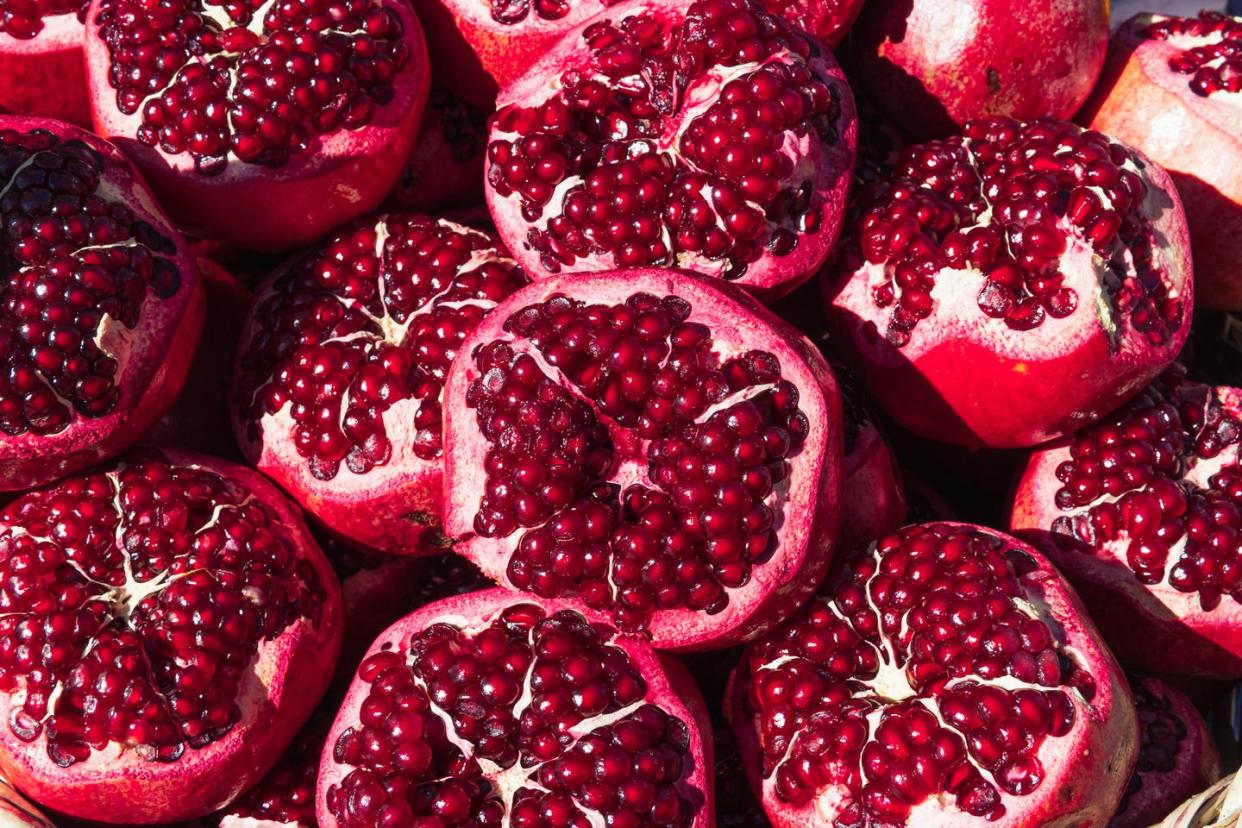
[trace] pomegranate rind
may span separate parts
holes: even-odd
[[[655,648],[683,652],[729,647],[758,637],[796,610],[811,595],[827,573],[841,523],[843,414],[837,382],[824,358],[810,340],[735,286],[695,274],[668,269],[635,269],[565,275],[537,281],[515,292],[489,314],[461,346],[459,354],[468,355],[487,342],[515,339],[504,330],[506,319],[523,308],[562,295],[594,304],[622,304],[635,293],[682,297],[693,307],[688,321],[703,323],[712,330],[717,350],[760,348],[779,358],[782,376],[799,389],[799,405],[814,428],[799,453],[791,457],[790,483],[783,502],[772,504],[782,517],[774,554],[766,562],[753,566],[748,583],[729,592],[729,603],[721,613],[710,615],[684,608],[656,610],[646,629]],[[455,550],[476,564],[484,574],[503,585],[512,586],[506,569],[518,536],[488,538],[474,533],[474,517],[486,482],[485,459],[489,445],[479,434],[474,410],[466,406],[466,393],[479,372],[472,359],[458,358],[452,366],[444,389],[445,478],[444,487],[444,530]],[[587,617],[603,617],[608,614],[582,609]]]
[[[114,824],[161,823],[200,817],[224,807],[263,776],[275,764],[314,709],[328,685],[341,647],[342,623],[341,597],[337,579],[295,507],[266,478],[247,468],[201,454],[173,449],[159,450],[170,465],[191,466],[218,474],[247,489],[278,517],[272,528],[285,534],[285,542],[313,567],[323,596],[318,624],[305,617],[291,624],[275,638],[261,642],[240,687],[237,700],[242,716],[227,734],[203,748],[187,747],[180,759],[172,762],[149,761],[136,751],[111,742],[106,750],[91,752],[89,759],[62,768],[49,758],[44,737],[24,743],[6,726],[15,708],[13,696],[0,693],[0,774],[45,806],[73,817]]]
[[[640,639],[618,635],[608,640],[608,645],[622,649],[640,672],[647,687],[647,701],[686,725],[689,737],[686,765],[679,786],[687,792],[695,791],[701,798],[698,811],[688,828],[711,828],[715,825],[714,778],[715,762],[710,718],[698,687],[682,663],[675,658],[656,651]],[[494,588],[442,599],[412,612],[386,629],[374,642],[362,660],[385,651],[406,652],[411,639],[435,623],[447,623],[468,630],[484,630],[508,607],[527,604],[540,606],[550,615],[562,610],[583,614],[582,608],[570,602],[545,599],[501,588]],[[337,828],[340,824],[327,806],[327,792],[349,775],[350,767],[336,762],[332,750],[342,732],[359,721],[360,710],[370,691],[371,684],[356,678],[350,686],[328,734],[321,759],[316,795],[318,824],[323,828]],[[574,730],[590,724],[588,719]]]
[[[124,330],[129,352],[116,351],[120,365],[114,381],[120,396],[110,412],[90,419],[76,414],[67,427],[56,434],[40,435],[30,433],[0,438],[0,491],[26,490],[112,457],[135,442],[167,410],[183,386],[201,332],[204,313],[204,292],[195,263],[184,240],[165,216],[136,169],[115,146],[77,127],[46,119],[0,116],[0,128],[24,132],[43,129],[65,140],[81,140],[103,156],[106,165],[100,181],[132,210],[136,219],[147,222],[174,245],[175,253],[168,257],[180,273],[181,282],[175,295],[161,300],[149,290],[140,309],[137,328]]]
[[[902,477],[890,448],[873,423],[863,423],[856,437],[853,449],[845,455],[843,494],[843,513],[839,546],[845,549],[881,537],[897,529],[906,521],[907,505]]]
[[[385,0],[385,4],[400,20],[410,54],[406,66],[394,78],[392,100],[375,108],[371,121],[356,130],[341,129],[318,135],[312,146],[279,168],[241,162],[233,156],[221,174],[208,177],[196,173],[190,153],[168,154],[135,138],[143,117],[141,109],[128,116],[116,107],[116,91],[110,81],[111,59],[97,22],[101,0],[93,0],[86,12],[86,63],[94,131],[117,144],[144,174],[174,220],[187,231],[252,250],[269,251],[286,250],[314,240],[332,228],[377,207],[397,179],[416,138],[430,84],[427,48],[420,23],[407,3]]]
[[[1103,74],[1093,94],[1077,119],[1138,148],[1170,173],[1181,194],[1187,217],[1196,267],[1196,304],[1199,308],[1229,310],[1242,308],[1242,278],[1236,265],[1235,239],[1242,233],[1242,166],[1231,162],[1237,155],[1242,122],[1232,93],[1222,92],[1203,98],[1189,88],[1190,76],[1173,72],[1168,60],[1181,51],[1175,39],[1161,40],[1144,37],[1147,27],[1167,17],[1142,13],[1126,21],[1112,37]]]
[[[1104,0],[970,0],[949,3],[933,0],[868,0],[852,29],[843,54],[853,76],[889,117],[917,138],[945,135],[972,119],[988,115],[1007,115],[1021,119],[1071,117],[1088,98],[1104,64],[1109,32],[1108,1]]]
[[[55,828],[52,822],[19,792],[4,780],[0,778],[0,828]]]
[[[993,824],[1042,826],[1048,828],[1106,825],[1118,806],[1138,759],[1138,726],[1131,689],[1117,661],[1106,646],[1077,594],[1046,558],[1026,543],[991,529],[959,522],[938,522],[943,526],[967,529],[1003,539],[1037,563],[1037,569],[1021,577],[1029,594],[1061,636],[1061,649],[1074,651],[1081,664],[1089,666],[1096,681],[1095,697],[1088,702],[1076,693],[1072,694],[1076,716],[1072,730],[1063,737],[1048,738],[1038,755],[1045,769],[1044,779],[1034,793],[1024,798],[999,790],[1005,810],[1004,823],[996,823],[958,811],[949,796],[927,800],[915,806],[904,824],[910,828],[977,828]],[[763,778],[761,767],[763,750],[748,711],[749,676],[746,671],[749,650],[730,676],[725,702],[726,717],[734,729],[748,777],[774,828],[829,828],[836,810],[843,806],[842,797],[829,788],[821,791],[819,798],[824,810],[818,810],[815,797],[801,809],[779,800],[774,777]]]
[[[83,58],[84,25],[72,11],[43,17],[43,29],[32,39],[17,38],[7,33],[0,33],[0,112],[53,119],[88,128],[91,124],[90,103]]]

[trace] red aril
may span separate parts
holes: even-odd
[[[131,825],[189,819],[224,807],[273,765],[313,709],[331,677],[341,637],[340,593],[334,575],[296,510],[269,482],[251,470],[201,455],[169,449],[136,451],[117,463],[18,497],[0,515],[0,772],[41,804],[76,818]]]
[[[206,0],[170,0],[156,5],[140,0],[93,0],[87,11],[87,72],[95,130],[119,145],[135,161],[175,220],[188,230],[250,249],[281,250],[303,244],[377,206],[396,180],[413,144],[427,96],[429,73],[423,31],[408,4],[397,0],[353,0],[345,4],[306,3],[220,4]]]
[[[489,136],[485,192],[499,234],[532,278],[567,272],[642,266],[674,266],[733,281],[769,302],[789,292],[819,268],[838,237],[854,160],[857,126],[852,95],[829,50],[751,0],[630,0],[612,7],[568,35],[524,75],[502,90]]]
[[[761,790],[765,809],[775,827],[898,825],[925,828],[999,826],[1103,826],[1118,806],[1135,764],[1139,738],[1134,706],[1125,680],[1073,592],[1043,557],[1024,543],[982,527],[954,522],[909,526],[846,558],[828,586],[786,625],[750,646],[732,681],[731,718],[753,784]]]
[[[583,274],[540,280],[512,295],[482,322],[462,347],[445,387],[445,529],[456,550],[497,581],[548,598],[575,599],[626,631],[647,631],[657,647],[688,651],[723,647],[755,637],[793,611],[826,573],[840,519],[842,412],[836,381],[814,345],[737,288],[690,274],[652,269]]]
[[[3,0],[0,4],[0,112],[57,119],[85,127],[90,125],[91,119],[83,56],[84,25],[81,16],[82,0]]]
[[[970,123],[962,135],[905,148],[893,173],[867,187],[859,215],[837,260],[821,277],[836,345],[847,356],[877,402],[894,421],[922,437],[956,445],[1002,447],[1032,445],[1063,435],[1111,410],[1167,366],[1186,341],[1191,319],[1192,279],[1187,232],[1177,194],[1167,175],[1135,150],[1066,122],[989,118]]]
[[[801,29],[815,36],[826,45],[835,49],[843,40],[863,8],[864,0],[763,0],[764,6],[771,12],[785,17]]]
[[[463,339],[497,303],[526,281],[513,260],[490,234],[440,219],[408,213],[392,213],[360,220],[273,272],[259,288],[242,338],[233,395],[234,429],[246,459],[278,483],[333,533],[373,549],[414,555],[428,530],[439,530],[441,520],[440,483],[442,470],[441,390],[453,358]]]
[[[483,202],[482,175],[487,133],[487,113],[438,86],[433,86],[424,114],[417,141],[387,201],[396,209],[439,214],[447,210],[480,206]]]
[[[1242,89],[1242,19],[1204,10],[1197,19],[1145,14],[1129,19],[1112,38],[1104,74],[1079,119],[1134,146],[1170,172],[1185,204],[1196,266],[1196,301],[1199,308],[1242,309],[1242,284],[1233,240],[1242,232],[1242,167],[1236,163],[1242,120],[1235,111],[1237,95]]]
[[[183,239],[170,225],[129,161],[113,146],[75,127],[49,120],[0,116],[0,299],[0,490],[18,490],[38,485],[110,457],[132,443],[167,409],[181,388],[202,325],[203,289]]]

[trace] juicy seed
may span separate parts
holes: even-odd
[[[1173,71],[1189,77],[1189,86],[1195,94],[1205,97],[1220,93],[1236,93],[1242,90],[1242,21],[1222,13],[1204,10],[1196,18],[1170,17],[1151,24],[1144,33],[1148,38],[1161,40],[1193,38],[1203,42],[1198,45],[1178,50],[1169,60],[1169,66]]]
[[[37,37],[43,30],[44,18],[52,16],[78,12],[82,7],[80,0],[0,0],[0,34],[6,34],[20,40],[28,40]]]

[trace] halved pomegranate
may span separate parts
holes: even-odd
[[[970,123],[961,136],[905,148],[892,175],[868,187],[861,215],[835,266],[825,269],[822,281],[836,344],[849,357],[874,398],[895,421],[923,437],[957,445],[1011,447],[1045,442],[1101,417],[1156,376],[1172,360],[1186,340],[1191,319],[1192,275],[1186,226],[1174,186],[1165,173],[1134,150],[1067,122],[991,118]]]
[[[1105,62],[1109,32],[1109,1],[1103,0],[867,0],[842,55],[853,78],[891,119],[917,138],[950,135],[971,119],[999,115],[1022,119],[1071,118],[1090,94]]]
[[[1038,551],[995,530],[956,522],[909,526],[849,556],[828,587],[785,626],[750,646],[732,681],[731,717],[753,784],[761,788],[766,811],[775,826],[985,826],[1103,826],[1115,811],[1135,765],[1139,738],[1134,706],[1126,681],[1073,592]]]
[[[342,607],[335,577],[295,508],[267,481],[251,470],[206,456],[168,449],[137,451],[113,465],[21,496],[0,514],[0,771],[35,800],[71,816],[110,823],[141,824],[191,818],[219,809],[247,788],[274,764],[313,709],[330,678],[340,644]]]
[[[1185,380],[1185,370],[1176,364],[1136,398],[1098,423],[1031,455],[1014,498],[1011,528],[1041,548],[1076,585],[1121,659],[1153,672],[1242,678],[1242,439],[1242,390]]]
[[[332,532],[373,549],[409,554],[417,551],[425,532],[441,527],[441,388],[461,341],[497,303],[525,282],[525,277],[492,235],[450,222],[404,212],[362,219],[275,271],[258,290],[240,347],[233,397],[234,429],[246,458],[278,483]]]
[[[0,490],[25,489],[73,472],[116,454],[137,439],[167,408],[180,390],[202,326],[203,289],[184,241],[164,216],[132,166],[115,147],[78,128],[50,120],[0,116],[0,304]]]
[[[0,112],[57,119],[85,127],[90,125],[91,118],[83,55],[84,25],[82,19],[83,0],[0,0]]]
[[[417,141],[387,201],[396,209],[439,214],[447,210],[483,205],[483,167],[487,133],[487,112],[466,102],[439,86],[433,85],[423,117]]]
[[[397,0],[351,0],[347,3],[218,3],[211,0],[93,0],[87,10],[86,57],[95,131],[115,142],[136,162],[178,224],[197,233],[251,249],[280,250],[303,244],[377,206],[396,181],[416,135],[428,92],[429,70],[423,33],[408,3]]]
[[[1242,164],[1237,163],[1242,137],[1242,119],[1237,112],[1238,93],[1242,91],[1242,19],[1204,10],[1197,19],[1143,14],[1130,19],[1113,35],[1103,77],[1079,119],[1138,148],[1171,173],[1185,204],[1196,265],[1196,302],[1201,308],[1242,309],[1242,278],[1233,241],[1242,233]]]
[[[374,826],[611,826],[705,828],[714,825],[712,733],[698,690],[681,664],[606,626],[588,622],[572,604],[520,595],[506,590],[489,590],[443,600],[414,612],[382,634],[364,660],[329,735],[320,769],[317,800],[319,824],[325,828],[370,828]]]
[[[686,650],[718,648],[753,638],[792,612],[812,592],[827,570],[840,517],[842,414],[838,388],[827,364],[810,342],[734,286],[677,271],[653,269],[580,274],[538,281],[512,295],[478,326],[451,369],[445,390],[445,529],[457,550],[497,581],[548,598],[574,598],[628,632],[646,630],[659,648]]]
[[[806,281],[825,259],[839,235],[855,152],[858,125],[849,88],[829,50],[752,0],[626,0],[579,27],[501,93],[488,144],[486,196],[499,234],[533,278],[563,272],[642,266],[675,266],[737,282],[768,302]]]

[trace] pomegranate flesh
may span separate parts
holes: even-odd
[[[441,519],[442,415],[441,390],[455,353],[466,335],[503,299],[526,281],[516,264],[490,234],[421,215],[398,213],[362,219],[275,271],[259,288],[242,338],[233,395],[234,429],[246,459],[278,483],[331,532],[370,549],[416,554],[426,532],[439,530]]]
[[[376,207],[397,180],[415,138],[428,93],[429,71],[423,32],[409,5],[399,0],[354,0],[348,4],[300,3],[218,3],[211,0],[169,0],[155,5],[142,0],[93,0],[87,10],[86,58],[93,119],[97,133],[116,142],[137,164],[176,221],[190,231],[249,249],[282,250],[303,244]]]
[[[446,210],[470,207],[483,204],[482,174],[487,132],[485,111],[475,107],[438,86],[433,86],[423,117],[418,139],[387,202],[396,209],[439,214]]]
[[[51,120],[0,116],[0,358],[0,491],[34,487],[114,455],[132,443],[167,409],[181,388],[202,326],[203,292],[196,268],[183,240],[162,215],[130,162],[113,146],[77,128]]]
[[[1171,362],[1186,340],[1191,320],[1192,276],[1186,228],[1177,194],[1167,175],[1134,150],[1067,122],[990,118],[969,123],[962,135],[905,148],[893,173],[869,186],[857,221],[834,266],[825,269],[822,281],[835,340],[881,407],[899,424],[926,439],[975,447],[1024,447],[1058,437],[1102,416],[1150,381]]]
[[[909,526],[849,556],[826,589],[777,632],[751,645],[732,681],[731,717],[752,783],[761,789],[765,809],[774,826],[954,826],[1103,826],[1117,807],[1135,764],[1139,739],[1135,711],[1125,679],[1074,594],[1047,561],[1028,545],[989,529],[968,524],[934,523]]]
[[[485,194],[499,233],[532,278],[565,272],[643,266],[674,266],[734,281],[769,302],[806,280],[826,258],[840,231],[856,148],[857,124],[851,93],[830,51],[753,0],[626,0],[580,26],[500,94],[487,149]]]
[[[840,518],[842,415],[839,393],[829,367],[810,342],[735,287],[691,274],[655,269],[582,274],[538,281],[512,295],[477,327],[452,368],[445,389],[445,529],[458,551],[498,582],[548,598],[574,598],[627,632],[644,630],[658,647],[687,651],[729,646],[761,634],[809,596],[826,572]]]
[[[145,824],[197,817],[223,807],[262,776],[278,759],[326,689],[341,642],[341,605],[336,579],[298,513],[272,485],[252,471],[202,455],[168,449],[136,452],[111,466],[20,496],[0,514],[0,772],[41,804],[74,817],[119,824]]]
[[[320,767],[317,798],[319,824],[325,828],[427,826],[633,826],[637,828],[708,828],[714,824],[711,728],[697,688],[679,663],[604,625],[592,624],[570,605],[494,589],[446,599],[409,614],[380,636],[363,662],[331,729]]]
[[[50,118],[86,127],[92,123],[83,54],[84,26],[81,18],[82,0],[1,0],[0,5],[0,113],[5,113]]]
[[[1076,585],[1120,658],[1141,668],[1164,673],[1242,679],[1242,433],[1242,390],[1187,381],[1183,368],[1175,365],[1132,401],[1093,426],[1031,454],[1013,500],[1012,529],[1039,546]]]

